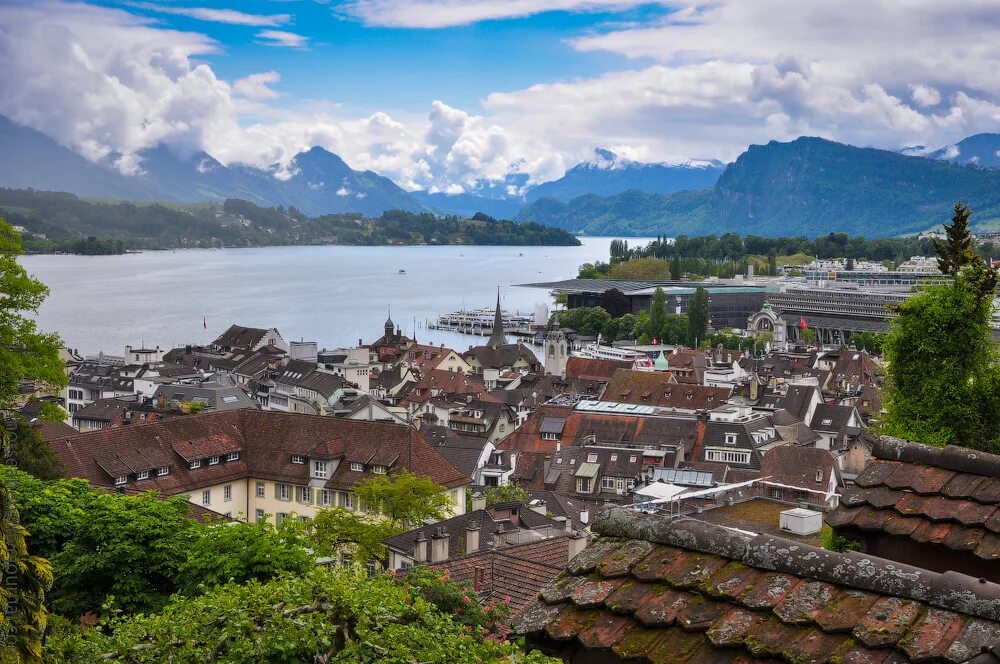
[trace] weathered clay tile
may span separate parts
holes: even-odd
[[[827,514],[825,518],[827,524],[835,528],[846,526],[852,523],[854,519],[861,510],[866,508],[864,505],[855,507],[843,507]]]
[[[754,609],[770,608],[779,603],[800,580],[796,577],[781,573],[773,572],[766,572],[761,574],[758,580],[755,584],[746,587],[738,596],[739,602],[748,607]]]
[[[840,664],[889,664],[885,661],[895,651],[884,649],[869,649],[857,641],[849,640],[844,643],[831,659],[831,662],[837,662]]]
[[[655,546],[645,540],[630,540],[604,556],[597,564],[597,571],[603,576],[609,578],[626,575],[634,564],[648,555]]]
[[[637,625],[629,630],[612,648],[613,652],[622,659],[633,659],[641,657],[656,649],[658,642],[665,638],[665,630],[650,629]]]
[[[701,589],[711,595],[722,597],[735,597],[758,579],[761,574],[759,570],[736,561],[731,561],[702,583]]]
[[[786,625],[769,614],[765,619],[756,621],[751,634],[744,640],[744,647],[749,650],[752,654],[757,655],[780,657],[788,645],[805,633],[806,628]]]
[[[679,561],[666,572],[665,580],[670,584],[681,587],[692,587],[709,577],[724,566],[729,561],[718,556],[701,553],[693,553]]]
[[[857,590],[840,589],[834,597],[819,609],[814,618],[817,625],[822,629],[829,632],[840,631],[851,631],[865,616],[879,598],[879,595]]]
[[[902,514],[909,516],[923,514],[927,505],[931,499],[911,492],[904,492],[903,497],[895,504],[895,509]],[[904,466],[901,468],[906,468],[910,466]]]
[[[728,611],[714,622],[706,634],[709,640],[715,645],[722,647],[734,647],[742,644],[753,628],[758,619],[762,619],[757,613],[740,607],[730,607]]]
[[[783,622],[800,624],[812,622],[821,609],[832,599],[836,592],[836,587],[828,583],[817,581],[804,581],[797,585],[773,608],[774,614],[778,616]]]
[[[683,629],[693,631],[705,631],[717,620],[723,616],[731,607],[728,603],[709,599],[697,594],[678,611],[677,622]]]
[[[678,612],[695,596],[682,591],[668,589],[662,592],[650,594],[635,612],[635,618],[647,626],[664,626],[672,624],[676,619]]]
[[[686,632],[675,626],[662,630],[663,638],[656,642],[653,646],[644,656],[651,664],[683,664],[687,662],[695,655],[703,649],[708,642],[701,633],[693,632]]]
[[[570,573],[576,575],[589,573],[593,571],[599,561],[614,550],[618,549],[622,544],[621,540],[609,539],[605,539],[593,543],[586,547],[581,553],[574,557],[567,568]]]
[[[862,507],[852,522],[854,526],[863,530],[882,530],[887,522],[897,514],[890,510],[878,510],[867,505]]]
[[[976,488],[972,496],[976,501],[984,503],[1000,503],[1000,478],[989,477],[983,480]]]
[[[635,623],[631,618],[606,612],[599,612],[597,618],[587,627],[579,631],[577,637],[583,646],[594,649],[603,648],[609,649],[624,637],[627,632]]]
[[[542,590],[541,596],[544,601],[550,604],[566,601],[576,589],[588,582],[585,577],[575,577],[564,573],[559,576],[550,584]]]
[[[605,605],[608,609],[617,613],[633,613],[650,595],[662,593],[667,589],[663,586],[628,579],[605,600]]]
[[[840,505],[844,507],[856,507],[867,503],[868,494],[877,489],[853,486],[846,489],[840,498]]]
[[[602,606],[607,597],[624,583],[625,578],[605,579],[597,575],[592,575],[587,577],[573,577],[587,580],[587,582],[576,587],[570,594],[569,599],[580,608],[594,608]]]
[[[907,486],[914,491],[921,494],[937,494],[945,484],[946,484],[958,474],[954,471],[933,466],[924,466],[914,480]]]
[[[926,467],[921,465],[905,463],[900,463],[893,471],[885,476],[882,482],[885,486],[895,489],[910,488],[912,484],[918,480],[922,472]]]
[[[643,559],[635,563],[632,568],[632,575],[641,580],[654,581],[663,580],[671,568],[687,557],[689,553],[681,549],[663,546],[654,547],[652,552]]]
[[[542,601],[537,601],[523,613],[515,627],[516,634],[524,634],[536,632],[543,630],[548,623],[566,607],[565,603],[554,604],[550,605]]]
[[[974,551],[980,543],[983,538],[986,531],[980,528],[972,527],[965,527],[953,526],[947,536],[943,539],[941,543],[950,549],[961,551]]]
[[[894,490],[887,487],[877,487],[866,489],[866,502],[873,507],[880,509],[893,507],[903,495],[903,491]]]
[[[927,660],[942,656],[950,647],[953,642],[960,634],[967,620],[960,615],[953,612],[934,608],[929,608],[923,617],[914,624],[899,644],[910,658],[917,661]]]
[[[950,534],[952,528],[952,524],[945,522],[939,522],[923,521],[909,536],[917,542],[939,544]]]
[[[885,478],[893,473],[900,463],[896,461],[889,461],[877,460],[869,463],[863,471],[859,474],[855,480],[856,486],[867,487],[876,486],[882,484]]]
[[[1000,559],[1000,534],[992,532],[987,532],[979,544],[974,551],[975,555],[986,560],[996,560]]]
[[[944,654],[944,658],[953,662],[964,662],[988,648],[995,645],[1000,646],[1000,623],[975,618],[968,621],[959,635],[952,643]]]
[[[1000,532],[1000,508],[998,508],[987,520],[985,523],[985,527],[990,530],[994,532]]]
[[[956,511],[955,517],[960,522],[966,525],[982,525],[988,523],[991,518],[995,516],[997,520],[998,528],[1000,528],[1000,510],[997,505],[987,504],[983,504],[973,501],[963,501],[962,507]]]
[[[976,489],[982,482],[984,478],[983,476],[966,473],[958,473],[940,490],[943,495],[955,498],[971,498],[975,493]]]
[[[931,497],[927,497],[923,507],[923,517],[936,521],[947,520],[959,520],[958,517],[962,510],[971,508],[974,504],[970,501],[956,500],[942,496],[935,496]]]
[[[910,535],[924,522],[922,518],[918,517],[906,517],[896,514],[886,522],[884,528],[887,533],[895,535]]]
[[[828,662],[837,651],[844,647],[845,643],[851,640],[849,635],[841,634],[826,633],[816,628],[809,628],[800,634],[786,646],[782,653],[786,658],[793,662]]]
[[[883,597],[878,600],[856,626],[853,631],[854,636],[869,647],[881,647],[893,645],[904,636],[921,612],[921,605],[915,601],[894,597]]]
[[[545,630],[549,637],[558,640],[567,640],[574,637],[581,631],[590,627],[601,613],[600,611],[583,610],[569,604],[557,616],[548,623]]]

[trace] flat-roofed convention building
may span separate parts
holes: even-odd
[[[673,313],[687,313],[688,303],[699,285],[705,288],[709,297],[709,309],[711,325],[717,329],[729,327],[744,329],[750,316],[760,310],[768,293],[776,293],[778,289],[772,285],[759,285],[736,281],[711,281],[699,283],[676,281],[657,281],[594,279],[570,279],[561,281],[517,284],[522,287],[543,288],[557,294],[566,294],[568,309],[599,306],[602,295],[608,290],[616,289],[622,292],[628,300],[631,314],[650,310],[653,294],[657,288],[662,288],[667,298],[667,311]]]

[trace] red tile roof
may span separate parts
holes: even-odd
[[[774,661],[803,662],[901,662],[946,659],[953,662],[1000,662],[1000,585],[949,572],[940,574],[853,552],[837,553],[767,535],[751,535],[692,520],[642,514],[615,508],[600,518],[592,529],[603,536],[571,561],[566,572],[541,591],[540,599],[526,611],[516,630],[528,636],[528,646],[569,658],[610,653],[607,662],[638,658],[648,662],[687,662]]]
[[[617,369],[631,369],[633,365],[632,361],[585,358],[571,356],[567,361],[565,372],[566,378],[575,378],[594,379],[608,381]]]
[[[310,479],[308,465],[291,463],[291,455],[343,461],[327,481],[327,488],[348,489],[371,473],[350,470],[350,461],[406,469],[451,489],[469,482],[467,477],[448,463],[417,431],[395,424],[247,409],[212,413],[108,429],[51,440],[49,444],[67,477],[82,477],[99,486],[114,486],[114,476],[127,474],[138,489],[154,489],[169,495],[227,481],[252,477],[307,485]],[[154,469],[169,465],[169,474],[158,477],[154,471],[148,480],[135,481],[134,471]],[[221,463],[190,469],[188,461],[222,455]],[[224,454],[238,451],[239,459],[225,462]]]
[[[619,369],[613,375],[602,396],[602,400],[623,403],[629,403],[690,410],[710,410],[726,403],[731,393],[731,388],[697,385],[679,385],[676,378],[669,372],[649,372]]]
[[[935,448],[894,438],[882,437],[875,443],[872,460],[842,497],[840,506],[827,517],[827,522],[837,529],[855,529],[865,532],[880,531],[889,535],[906,537],[920,544],[938,545],[951,550],[969,552],[983,561],[994,561],[1000,567],[1000,456],[957,447]]]

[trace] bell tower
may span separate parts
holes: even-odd
[[[546,334],[544,345],[544,373],[547,375],[557,375],[561,377],[565,377],[565,369],[568,359],[568,343],[565,334],[560,330],[557,313],[554,320],[553,329]]]

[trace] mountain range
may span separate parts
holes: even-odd
[[[513,172],[500,182],[482,182],[462,194],[408,192],[377,172],[353,170],[341,157],[317,146],[297,155],[282,171],[221,163],[203,151],[183,156],[162,145],[140,153],[142,174],[127,176],[110,167],[89,161],[47,136],[0,116],[0,186],[69,192],[91,198],[184,203],[245,199],[261,206],[293,207],[310,216],[356,211],[372,218],[389,209],[469,216],[480,211],[495,217],[539,222],[577,233],[627,235],[666,235],[733,232],[769,235],[796,233],[810,236],[835,230],[871,236],[914,233],[942,223],[955,199],[971,204],[979,228],[1000,224],[1000,134],[979,134],[934,151],[919,146],[898,152],[855,147],[813,137],[751,146],[728,166],[717,161],[659,164],[636,162],[599,147],[592,158],[571,168],[559,179],[529,186],[526,174]]]

